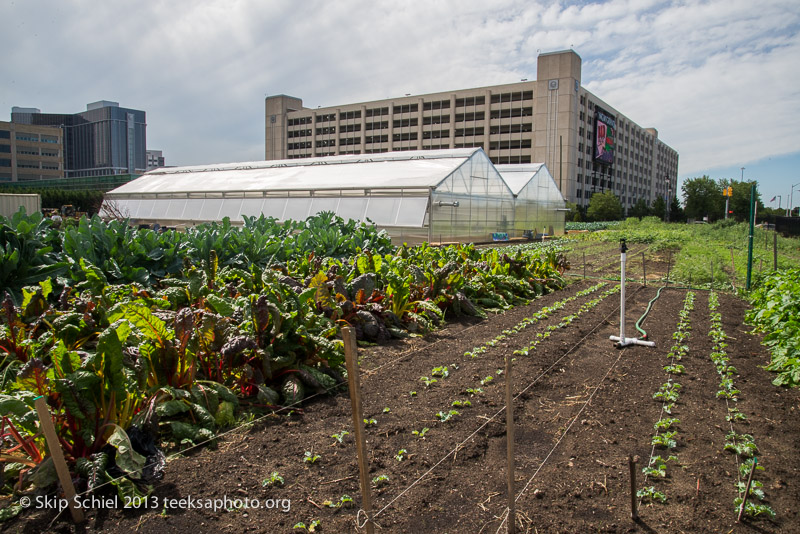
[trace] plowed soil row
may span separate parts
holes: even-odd
[[[657,300],[643,325],[656,348],[633,346],[618,350],[608,338],[619,333],[619,295],[612,295],[570,325],[555,331],[527,356],[516,356],[512,377],[515,392],[517,525],[524,532],[798,532],[800,494],[797,461],[800,430],[798,392],[772,387],[770,374],[760,368],[769,359],[765,350],[742,323],[746,304],[734,296],[720,295],[724,328],[730,337],[728,352],[740,375],[734,379],[741,392],[739,406],[749,420],[736,431],[753,435],[759,447],[759,462],[767,468],[758,474],[777,519],[734,524],[736,459],[722,448],[728,428],[724,401],[716,399],[718,376],[709,357],[707,292],[698,291],[691,319],[692,331],[679,400],[674,412],[679,421],[676,452],[680,464],[670,463],[668,478],[651,482],[668,496],[667,503],[643,506],[639,524],[630,520],[628,455],[650,458],[652,430],[662,407],[651,396],[667,378],[664,369],[686,290],[670,288]],[[376,421],[367,427],[370,477],[388,477],[372,489],[376,523],[386,532],[496,532],[506,507],[506,457],[503,362],[506,357],[602,291],[583,297],[473,359],[463,354],[543,308],[587,288],[591,283],[581,280],[564,289],[490,319],[454,321],[430,336],[360,350],[364,418]],[[50,526],[55,512],[31,509],[19,520],[1,528],[10,532],[293,532],[295,523],[320,520],[320,532],[354,532],[361,503],[349,398],[342,393],[309,401],[300,415],[270,417],[226,435],[216,450],[202,449],[170,461],[165,478],[155,489],[152,509],[102,509],[90,512],[88,523],[77,528],[69,523],[66,512]],[[259,498],[262,508],[220,510],[163,508],[164,499]],[[628,284],[627,336],[658,288]],[[419,378],[445,365],[450,375],[427,387]],[[286,480],[282,487],[265,487],[261,483],[276,471]],[[291,500],[289,511],[264,507],[266,499]],[[328,507],[345,495],[353,497],[355,507]],[[439,422],[436,413],[458,411],[448,422]],[[321,456],[314,464],[302,460],[306,451]],[[472,406],[453,408],[452,402],[468,400]],[[331,435],[349,431],[341,445]],[[411,433],[429,428],[423,439]],[[467,388],[481,388],[483,393],[467,394]]]

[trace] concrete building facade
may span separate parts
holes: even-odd
[[[495,164],[546,163],[566,200],[586,206],[593,193],[612,189],[626,209],[642,199],[651,205],[655,198],[675,195],[678,175],[678,153],[659,139],[657,129],[641,127],[628,117],[581,86],[581,59],[573,50],[538,55],[537,80],[487,87],[452,91],[312,109],[303,107],[302,99],[285,95],[267,97],[265,103],[265,160],[276,160],[350,154],[367,154],[394,151],[481,147]]]
[[[25,182],[46,179],[59,179],[64,177],[63,160],[63,141],[62,130],[58,128],[20,124],[0,121],[0,184],[14,182]]]

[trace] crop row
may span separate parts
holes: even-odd
[[[681,386],[674,377],[684,374],[685,370],[684,366],[679,363],[688,353],[689,348],[687,343],[691,333],[690,313],[694,308],[695,293],[687,292],[682,309],[679,313],[679,318],[673,337],[673,344],[668,354],[669,364],[663,367],[667,374],[668,379],[653,396],[654,400],[661,401],[662,407],[659,419],[654,425],[655,433],[650,441],[653,447],[647,466],[642,469],[646,484],[648,477],[661,478],[667,478],[667,466],[670,461],[679,462],[677,455],[671,454],[665,459],[655,454],[656,448],[671,450],[677,447],[677,440],[679,419],[673,417],[673,412],[680,395]],[[638,497],[654,502],[666,503],[667,495],[652,485],[644,487],[637,492]]]
[[[728,337],[722,326],[722,317],[719,311],[719,296],[713,291],[709,293],[708,306],[711,322],[709,334],[714,344],[710,356],[720,377],[719,389],[716,396],[725,400],[727,409],[726,418],[730,425],[730,432],[726,433],[724,449],[735,453],[737,460],[737,479],[735,483],[737,495],[734,501],[734,509],[738,512],[747,489],[745,480],[749,477],[755,465],[756,471],[765,469],[754,460],[758,448],[752,435],[735,432],[734,425],[746,423],[746,417],[735,405],[731,408],[731,403],[737,403],[740,392],[735,386],[733,380],[737,373],[736,368],[729,363],[730,359],[726,350]],[[753,518],[763,514],[774,518],[775,514],[772,508],[762,502],[758,503],[748,500],[745,506],[745,513]],[[766,498],[762,483],[753,477],[747,498],[753,497],[763,502]]]
[[[604,282],[600,282],[571,296],[561,300],[551,305],[542,308],[529,317],[524,318],[515,326],[505,330],[494,338],[464,353],[465,357],[475,357],[484,353],[488,350],[509,337],[522,331],[541,320],[545,319],[571,302],[595,292],[607,284]]]
[[[148,491],[130,481],[144,472],[144,465],[163,464],[163,453],[143,450],[125,468],[110,462],[133,434],[136,442],[187,444],[209,441],[219,429],[235,425],[244,412],[271,411],[279,405],[296,405],[307,393],[324,393],[342,384],[343,343],[338,339],[339,325],[353,325],[360,340],[380,341],[426,331],[442,322],[446,314],[485,314],[480,305],[507,309],[565,284],[559,270],[563,259],[550,249],[506,253],[467,245],[447,247],[402,247],[390,254],[358,248],[346,258],[322,257],[313,252],[295,254],[283,263],[274,258],[239,263],[215,250],[240,238],[221,235],[223,224],[206,232],[201,254],[180,257],[178,272],[149,274],[142,282],[120,282],[113,265],[125,260],[126,249],[115,249],[111,263],[94,264],[89,250],[71,263],[72,277],[49,274],[37,282],[26,281],[16,294],[3,299],[0,315],[0,435],[14,444],[2,453],[3,493],[27,489],[35,479],[41,489],[53,481],[42,474],[45,446],[37,426],[33,400],[39,396],[45,397],[67,459],[84,489],[109,477],[85,475],[115,471],[118,466],[131,477],[117,482],[120,492]],[[77,227],[89,232],[86,243],[123,238],[128,230],[86,219]],[[37,234],[30,220],[15,219],[18,235],[5,224],[2,238],[35,249],[33,241],[24,237]],[[166,235],[135,231],[132,238],[159,239]],[[39,230],[56,231],[39,219]],[[145,483],[157,475],[140,476]]]
[[[771,354],[771,361],[767,369],[778,373],[773,383],[780,386],[800,386],[800,322],[796,321],[800,313],[800,269],[790,269],[785,271],[774,272],[766,278],[761,286],[751,293],[750,298],[751,308],[746,315],[747,322],[755,326],[756,331],[765,333],[763,344],[767,346]]]

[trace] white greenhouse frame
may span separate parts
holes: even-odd
[[[160,225],[183,228],[228,217],[233,224],[242,224],[244,215],[273,217],[279,221],[301,220],[323,211],[333,212],[345,219],[374,222],[378,227],[387,231],[395,243],[479,242],[492,240],[493,233],[515,234],[515,196],[481,148],[451,150],[399,152],[158,169],[107,193],[100,214],[105,217],[126,217],[134,224]]]

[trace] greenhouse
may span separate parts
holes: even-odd
[[[516,237],[522,237],[528,235],[563,235],[565,231],[565,213],[570,210],[565,209],[565,200],[553,178],[545,165],[541,163],[535,164],[519,164],[497,165],[496,168],[514,195],[514,223],[510,234]]]
[[[158,169],[106,193],[101,216],[129,218],[133,224],[159,225],[181,228],[228,217],[233,224],[241,224],[244,216],[264,215],[279,220],[301,220],[323,211],[333,212],[345,219],[369,220],[388,232],[396,243],[492,241],[493,234],[523,235],[516,228],[534,230],[534,225],[515,219],[515,195],[481,148],[399,152]],[[537,214],[536,222],[556,219],[554,213],[547,219],[545,211],[564,206],[559,194],[560,204],[549,202],[537,210],[527,207],[520,214]],[[520,196],[530,202],[540,186],[522,187]]]

